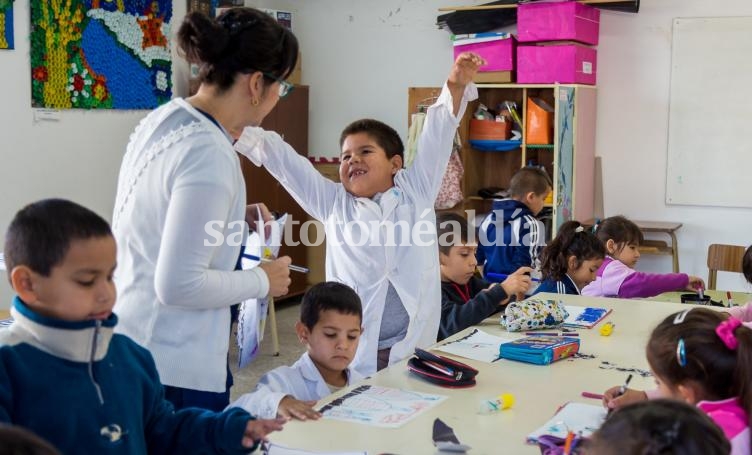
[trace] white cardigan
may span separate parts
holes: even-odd
[[[154,111],[142,120],[131,137],[121,166],[113,220],[113,231],[118,244],[118,268],[114,277],[120,294],[114,310],[120,318],[118,329],[152,352],[163,384],[204,391],[219,392],[225,391],[226,367],[230,328],[230,306],[246,299],[266,296],[269,289],[268,277],[259,269],[234,271],[241,247],[235,244],[247,237],[245,185],[238,158],[226,133],[184,100],[176,99]],[[216,237],[220,232],[229,241],[219,242]],[[213,223],[207,234],[207,223]]]
[[[321,175],[306,158],[299,155],[275,133],[247,127],[236,145],[237,150],[247,156],[257,165],[263,165],[311,216],[323,222],[326,230],[326,279],[346,283],[358,293],[363,303],[363,323],[364,329],[355,358],[350,366],[366,377],[376,371],[379,332],[389,281],[394,286],[410,318],[405,338],[392,346],[389,360],[390,364],[411,356],[416,346],[427,347],[436,342],[441,310],[440,272],[435,222],[434,202],[452,149],[455,133],[468,102],[478,97],[476,86],[471,83],[466,88],[458,115],[454,117],[452,98],[446,86],[435,104],[429,108],[418,146],[419,151],[411,167],[396,173],[393,187],[382,194],[378,202],[368,198],[356,197],[346,191],[342,185],[331,181]],[[354,245],[361,236],[360,225],[379,225],[379,232],[371,232],[379,241],[374,244],[368,239],[361,247]],[[397,233],[391,246],[385,245],[386,225],[399,223],[409,227],[405,235],[400,227],[393,230]],[[419,236],[406,238],[410,246],[401,245],[403,237],[420,232]],[[421,245],[413,239],[423,240]]]

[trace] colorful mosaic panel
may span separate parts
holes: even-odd
[[[13,32],[13,0],[0,0],[0,49],[14,49]]]
[[[31,0],[31,52],[32,106],[62,109],[74,108],[149,109],[157,106],[171,99],[171,58],[169,42],[172,5],[171,0]]]

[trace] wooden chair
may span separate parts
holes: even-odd
[[[707,260],[707,264],[709,272],[707,288],[712,290],[716,288],[717,271],[722,271],[742,273],[742,261],[746,248],[742,246],[722,244],[712,244],[708,247]]]

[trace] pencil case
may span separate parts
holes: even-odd
[[[541,365],[545,365],[573,355],[579,351],[580,342],[579,339],[572,337],[550,336],[538,336],[536,335],[501,344],[500,347],[500,357],[506,359]]]
[[[453,388],[461,388],[470,387],[476,384],[475,376],[479,373],[475,368],[460,362],[416,348],[414,356],[408,360],[407,366],[410,372],[430,382],[441,386]]]

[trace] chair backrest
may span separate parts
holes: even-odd
[[[746,248],[742,246],[722,244],[712,244],[708,247],[707,264],[709,271],[708,284],[707,282],[708,289],[715,289],[716,285],[717,271],[724,271],[742,273],[742,261]]]

